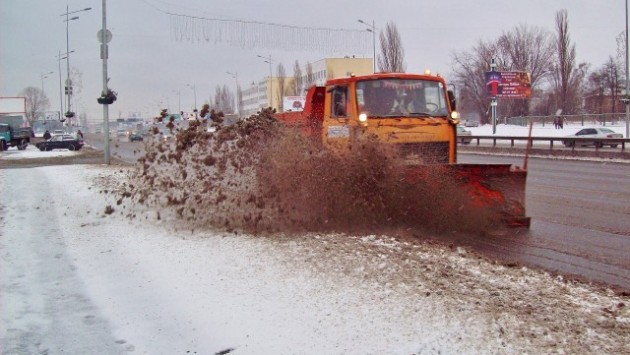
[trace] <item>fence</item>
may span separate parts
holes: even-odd
[[[561,115],[565,123],[569,123],[580,124],[581,126],[592,125],[600,125],[604,126],[609,125],[615,125],[621,122],[625,122],[626,117],[624,113],[603,113],[601,114],[590,114],[568,115]],[[532,116],[514,117],[498,119],[499,123],[511,124],[514,125],[526,126],[530,123],[528,122],[541,123],[544,127],[546,124],[553,125],[554,119],[558,116],[552,115],[545,116]]]

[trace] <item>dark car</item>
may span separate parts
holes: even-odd
[[[137,133],[131,133],[128,138],[130,142],[139,141],[143,141],[143,136],[141,134]]]
[[[84,144],[83,140],[77,138],[71,135],[55,135],[51,139],[37,143],[36,146],[40,151],[49,151],[55,149],[67,149],[72,151],[81,149]]]

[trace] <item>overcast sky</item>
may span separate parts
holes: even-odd
[[[110,118],[126,117],[130,112],[139,112],[148,117],[156,116],[161,106],[178,110],[180,96],[182,111],[193,107],[195,90],[198,107],[213,95],[216,86],[226,84],[235,92],[235,79],[225,72],[238,73],[238,82],[244,87],[269,75],[269,65],[257,55],[271,56],[275,73],[277,63],[282,62],[289,76],[296,58],[302,65],[330,56],[354,55],[358,57],[372,57],[372,47],[370,34],[358,43],[348,44],[348,53],[326,53],[316,41],[312,42],[316,50],[306,51],[268,48],[261,44],[250,47],[228,45],[213,36],[209,41],[174,41],[172,19],[166,12],[210,18],[274,23],[292,26],[360,30],[367,28],[356,20],[375,21],[376,28],[383,28],[387,22],[395,22],[401,35],[408,72],[421,72],[428,68],[449,78],[453,52],[468,50],[480,39],[491,40],[520,24],[542,27],[554,32],[555,13],[562,8],[568,11],[571,38],[576,45],[578,62],[588,62],[595,68],[601,66],[617,49],[616,37],[625,29],[625,0],[557,0],[489,1],[453,0],[443,1],[373,0],[351,1],[323,0],[316,1],[174,0],[109,0],[107,4],[107,27],[114,34],[109,46],[109,86],[119,93],[119,99],[110,108]],[[96,101],[102,88],[102,65],[96,33],[102,26],[102,0],[0,0],[0,96],[14,96],[28,86],[42,87],[42,74],[55,72],[43,80],[44,89],[51,102],[51,110],[59,110],[59,64],[64,81],[66,61],[59,63],[56,56],[66,51],[66,24],[61,14],[90,7],[90,11],[76,13],[79,19],[69,22],[69,39],[71,54],[70,65],[82,73],[81,90],[75,98],[75,112],[87,112],[89,121],[102,120],[102,108]],[[75,95],[80,84],[75,80]]]

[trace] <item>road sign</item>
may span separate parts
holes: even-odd
[[[105,42],[103,42],[103,36],[102,38],[103,31],[102,29],[97,32],[97,38],[100,43],[108,43],[111,41],[112,37],[112,33],[108,30],[105,31]]]

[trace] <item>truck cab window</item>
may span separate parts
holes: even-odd
[[[332,117],[346,117],[347,115],[348,100],[347,91],[347,87],[336,87],[332,94],[333,98],[332,103],[333,103],[332,108]]]

